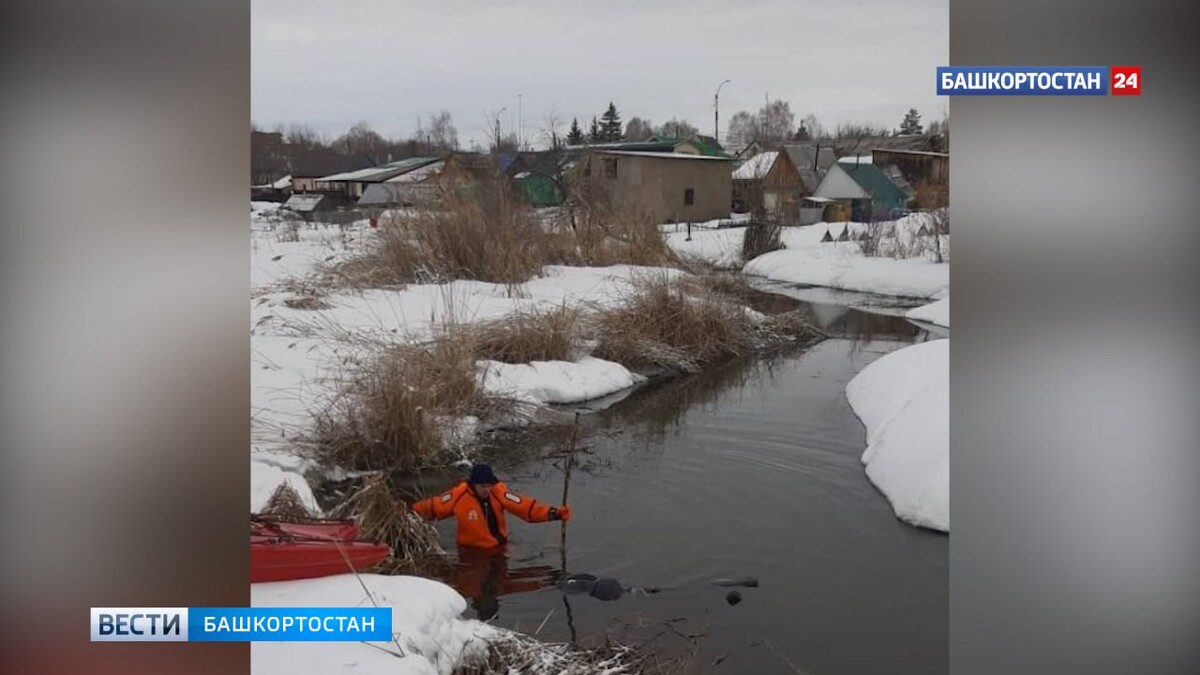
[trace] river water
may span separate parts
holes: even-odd
[[[772,303],[804,307],[835,337],[802,351],[724,364],[699,375],[653,383],[601,411],[585,415],[568,493],[574,516],[567,529],[566,570],[616,578],[625,586],[664,587],[652,595],[630,594],[609,603],[584,595],[566,596],[550,583],[564,563],[558,523],[528,525],[510,516],[511,542],[507,558],[482,569],[465,563],[454,582],[472,600],[471,614],[551,640],[595,644],[607,635],[629,645],[648,641],[665,655],[691,653],[695,672],[848,674],[869,673],[943,673],[948,671],[948,536],[904,525],[868,480],[860,462],[866,432],[845,399],[845,384],[874,359],[911,343],[938,337],[896,315],[893,307],[867,311],[773,296]],[[514,488],[541,501],[559,503],[563,489],[561,449],[567,445],[561,434],[543,443],[524,444],[516,460],[511,447],[494,453],[497,472]],[[713,578],[755,576],[758,588],[737,588],[742,600],[731,606]],[[440,523],[446,541],[453,541],[453,523]]]

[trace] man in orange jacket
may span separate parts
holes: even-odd
[[[412,511],[429,520],[440,520],[455,517],[457,521],[457,543],[461,546],[483,549],[489,549],[505,545],[509,538],[504,512],[509,511],[526,522],[569,521],[571,513],[569,506],[552,507],[511,491],[496,478],[490,466],[476,463],[467,480],[442,494],[413,504]]]

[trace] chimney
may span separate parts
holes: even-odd
[[[814,158],[813,171],[816,172],[819,167],[819,156],[820,146],[819,141],[816,145],[816,149],[814,153]]]

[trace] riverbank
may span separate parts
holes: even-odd
[[[920,213],[884,225],[840,222],[783,227],[781,237],[784,248],[744,262],[741,254],[746,227],[715,228],[703,224],[693,226],[690,237],[684,225],[664,225],[664,236],[669,247],[683,258],[727,269],[739,269],[745,274],[778,282],[917,299],[936,300],[949,293],[949,235],[939,237],[944,262],[935,262],[931,239],[918,234],[926,223]],[[853,240],[869,233],[885,240],[873,248]],[[872,250],[875,255],[867,255],[863,249]],[[832,241],[823,241],[827,234]]]
[[[725,268],[738,269],[768,285],[790,285],[784,292],[809,301],[851,305],[894,314],[894,310],[873,302],[839,298],[839,294],[858,292],[925,304],[898,312],[917,324],[949,329],[949,235],[929,236],[936,221],[925,214],[913,214],[890,224],[826,223],[782,229],[782,248],[744,262],[740,256],[746,227],[695,227],[664,226],[664,235],[670,247],[683,258]],[[899,518],[914,525],[949,532],[948,353],[949,337],[939,343],[910,347],[871,365],[847,387],[847,396],[867,429],[867,445],[862,458],[868,476],[889,500]]]
[[[388,398],[380,392],[405,393],[393,386],[416,373],[430,376],[429,383],[453,380],[489,402],[504,404],[484,410],[404,404],[421,426],[431,422],[441,433],[433,440],[443,446],[437,462],[470,461],[472,439],[489,430],[526,424],[532,411],[589,400],[643,384],[648,373],[695,372],[715,361],[782,341],[802,342],[820,337],[798,316],[781,322],[748,308],[740,278],[714,280],[668,267],[621,265],[594,267],[548,265],[520,284],[457,280],[367,288],[322,284],[331,266],[363,256],[378,235],[363,222],[340,226],[285,225],[252,217],[252,429],[252,510],[261,509],[280,482],[290,485],[310,511],[316,511],[311,482],[377,468],[378,455],[356,467],[353,454],[332,466],[321,458],[322,438],[314,432],[314,420],[340,421],[343,429],[362,429],[373,419],[395,419],[394,411],[363,417],[364,401]],[[338,436],[340,447],[395,447],[351,434]],[[548,358],[530,358],[530,335],[544,336],[559,331],[568,338],[532,345]],[[341,589],[341,602],[366,600],[358,585]],[[412,633],[440,631],[433,612],[423,615],[428,624]],[[457,346],[452,359],[429,357],[446,344]],[[446,606],[438,611],[457,617],[463,610]],[[556,317],[553,330],[544,329],[546,317]],[[412,446],[425,446],[429,436],[420,436]],[[406,387],[425,394],[434,386]],[[364,373],[379,380],[364,386]],[[493,329],[524,324],[523,330]],[[456,364],[449,379],[444,364]],[[378,377],[395,371],[405,377]],[[307,593],[301,581],[295,593]]]
[[[888,499],[899,518],[914,525],[949,532],[949,339],[914,345],[882,357],[865,368],[846,388],[848,400],[867,429],[867,447],[862,456],[868,477]]]

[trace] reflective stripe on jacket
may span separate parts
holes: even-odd
[[[456,540],[459,545],[478,548],[491,548],[502,545],[507,541],[508,533],[504,512],[507,511],[528,522],[544,522],[549,520],[550,506],[542,504],[531,498],[510,491],[504,483],[495,484],[487,497],[497,522],[499,538],[490,531],[482,504],[465,481],[446,492],[413,504],[412,510],[423,517],[432,520],[442,520],[455,516],[457,523],[457,533]]]

